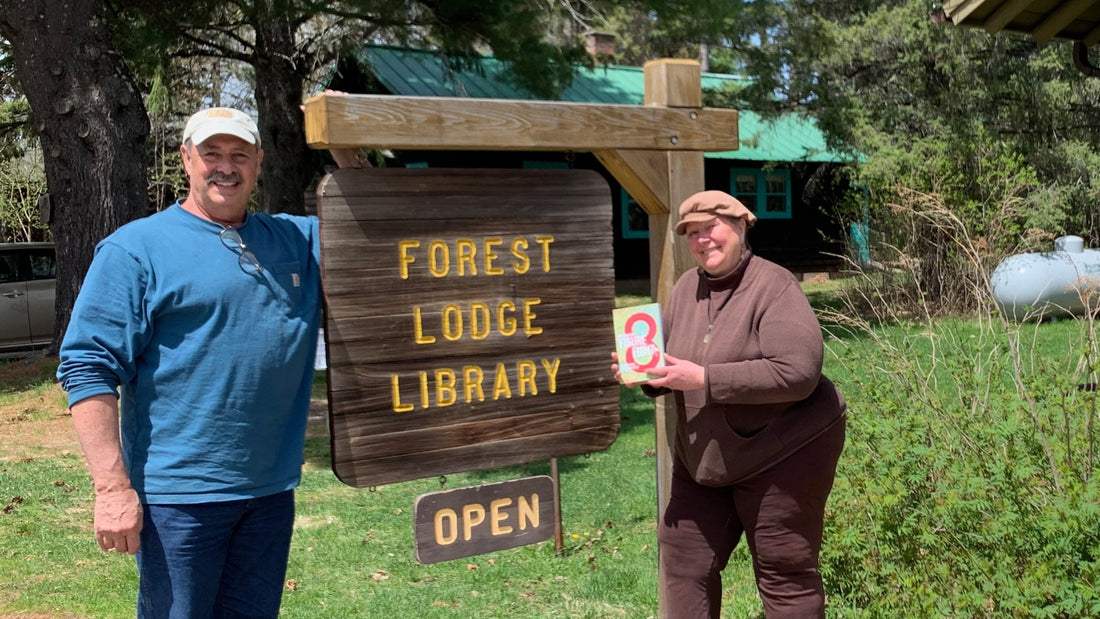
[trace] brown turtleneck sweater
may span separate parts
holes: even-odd
[[[819,322],[797,282],[788,270],[748,252],[730,274],[711,279],[698,268],[681,275],[662,314],[668,354],[697,363],[705,369],[706,389],[674,392],[678,418],[677,453],[698,483],[715,486],[726,485],[754,475],[777,463],[842,419],[847,405],[835,387],[822,373],[823,341]]]

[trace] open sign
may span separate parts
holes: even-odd
[[[425,494],[417,498],[414,509],[416,548],[417,559],[423,563],[433,563],[531,544],[549,539],[554,534],[556,499],[553,480],[547,476],[533,477],[479,486]]]

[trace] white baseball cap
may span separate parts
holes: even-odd
[[[222,134],[235,136],[251,144],[260,145],[260,135],[255,121],[248,115],[236,109],[223,107],[216,107],[199,111],[190,117],[183,132],[183,142],[190,140],[195,144],[201,144],[212,136]]]

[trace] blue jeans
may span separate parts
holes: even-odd
[[[198,504],[146,505],[140,547],[136,557],[140,580],[137,619],[188,619],[273,618],[278,615],[286,571],[294,517],[294,494],[292,490],[259,498]]]

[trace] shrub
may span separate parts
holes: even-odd
[[[822,559],[832,617],[1100,617],[1100,483],[1096,478],[1100,438],[1096,384],[1100,361],[1094,324],[1089,319],[1015,324],[995,311],[988,288],[988,245],[976,240],[961,220],[933,196],[912,194],[895,213],[913,232],[912,243],[940,242],[948,276],[939,281],[963,301],[948,306],[967,309],[966,318],[943,317],[945,305],[928,302],[929,277],[919,267],[864,274],[850,282],[846,309],[823,317],[830,333],[831,369],[850,403],[849,438],[827,514],[826,542]],[[918,242],[921,229],[935,231]]]

